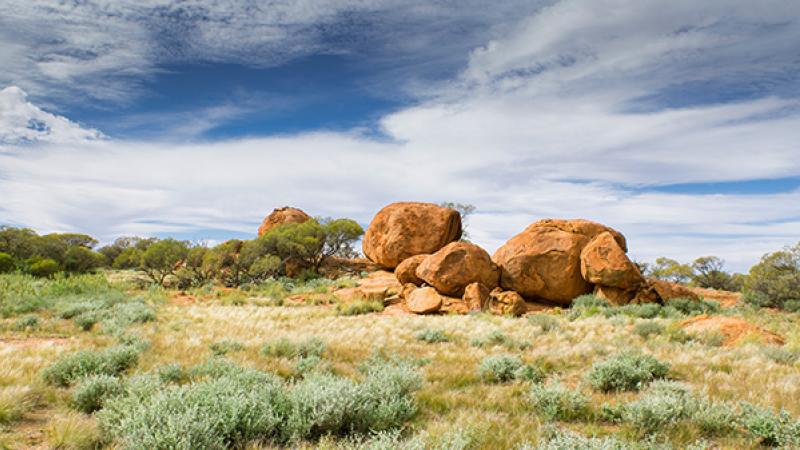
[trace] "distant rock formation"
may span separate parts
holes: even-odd
[[[302,210],[297,208],[287,206],[285,207],[274,209],[263,221],[258,230],[258,236],[262,236],[267,232],[281,225],[288,223],[302,223],[312,218]]]

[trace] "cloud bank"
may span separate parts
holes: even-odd
[[[788,1],[766,1],[755,5],[746,1],[670,2],[606,0],[563,0],[527,12],[515,20],[497,20],[488,39],[465,54],[462,68],[451,80],[418,90],[417,104],[384,116],[379,123],[381,139],[357,130],[178,144],[161,142],[104,139],[53,114],[46,122],[66,121],[64,136],[78,135],[80,139],[39,139],[35,151],[7,142],[0,156],[0,219],[11,223],[33,225],[43,230],[83,230],[107,239],[122,234],[195,233],[210,229],[253,234],[260,219],[275,206],[296,205],[314,214],[353,217],[365,224],[381,206],[393,200],[457,201],[475,204],[479,211],[469,222],[472,239],[492,250],[529,223],[543,217],[584,217],[610,224],[628,235],[633,256],[647,260],[664,255],[686,260],[705,254],[721,255],[733,269],[744,270],[763,253],[800,240],[800,189],[764,194],[678,194],[659,190],[659,186],[681,183],[735,182],[800,176],[800,111],[797,46],[800,41],[800,4]],[[314,37],[297,40],[294,26],[337,24],[347,12],[368,7],[385,20],[399,20],[388,2],[363,2],[322,10],[312,7],[269,10],[278,31],[254,33],[288,51],[320,51]],[[271,51],[270,58],[247,48],[268,45],[249,41],[233,50],[221,44],[237,40],[224,34],[247,29],[248,19],[229,15],[230,29],[219,29],[211,11],[209,23],[192,27],[192,46],[184,42],[172,57],[249,54],[261,55],[265,64],[280,62],[281,52]],[[26,101],[17,88],[13,105],[2,108],[17,111]],[[442,10],[418,6],[417,14],[438,17]],[[124,55],[149,54],[128,49]]]

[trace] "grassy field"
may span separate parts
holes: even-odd
[[[748,338],[734,346],[723,346],[720,336],[685,334],[677,325],[689,315],[673,308],[608,308],[585,301],[577,308],[514,318],[481,314],[461,316],[417,316],[374,313],[345,315],[327,293],[333,285],[350,286],[354,280],[289,285],[276,282],[247,291],[206,288],[186,297],[165,290],[140,288],[123,277],[86,276],[46,281],[15,275],[0,276],[0,448],[310,448],[604,448],[757,448],[764,446],[797,448],[800,441],[800,315],[738,307],[712,313],[737,316],[782,336],[787,343],[782,348]],[[297,293],[307,293],[312,305],[290,300]]]

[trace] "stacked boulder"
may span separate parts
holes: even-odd
[[[684,287],[657,280],[645,279],[636,265],[627,256],[627,244],[623,235],[610,227],[587,220],[544,219],[534,223],[508,241],[491,256],[479,246],[459,240],[462,233],[460,215],[454,210],[427,203],[404,202],[391,204],[383,208],[370,223],[363,241],[364,254],[372,261],[393,271],[402,288],[400,294],[408,311],[419,314],[450,312],[488,311],[498,314],[521,315],[527,311],[526,300],[567,306],[579,295],[592,293],[616,305],[631,303],[661,302],[676,297],[698,298],[692,291]]]
[[[263,221],[258,230],[258,236],[262,236],[269,231],[281,225],[288,223],[303,223],[313,218],[300,209],[287,206],[274,209]]]

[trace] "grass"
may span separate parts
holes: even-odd
[[[590,369],[587,375],[587,380],[594,388],[605,392],[616,391],[637,390],[653,380],[665,377],[669,370],[669,364],[661,361],[650,355],[630,351],[617,354],[601,362],[595,363]]]
[[[381,301],[369,300],[354,300],[356,301],[338,304],[336,310],[338,314],[344,316],[351,316],[367,314],[376,312],[380,312],[384,310],[384,306]]]
[[[490,449],[523,448],[696,448],[747,449],[794,444],[800,410],[800,366],[795,355],[800,346],[800,314],[743,307],[715,312],[739,316],[786,338],[782,348],[749,341],[733,346],[713,346],[681,334],[680,323],[688,314],[661,306],[653,319],[650,311],[629,309],[606,315],[605,306],[589,305],[578,313],[570,309],[534,314],[531,319],[487,315],[402,316],[369,314],[339,317],[336,306],[253,301],[255,286],[236,292],[248,299],[242,305],[208,296],[182,306],[165,301],[171,293],[99,281],[97,276],[85,277],[86,287],[71,280],[29,280],[15,275],[13,283],[0,276],[0,282],[32,303],[0,321],[0,448],[124,448],[128,441],[159,448],[175,436],[195,442],[252,449],[461,448]],[[630,351],[669,365],[667,382],[654,371],[628,378],[639,390],[595,388],[589,380],[593,368]],[[80,313],[103,308],[114,311],[125,303],[142,305],[153,314],[128,314],[151,319],[113,322],[105,316],[86,333],[73,322]],[[487,382],[478,370],[484,360],[503,355],[519,361],[523,369],[513,371],[514,378],[505,382]],[[126,348],[136,361],[117,365],[97,356],[115,348]],[[275,396],[253,395],[247,377],[257,380],[258,389],[273,386]],[[124,395],[109,394],[100,379],[124,385]],[[662,325],[663,332],[638,334],[642,323]],[[16,327],[24,317],[39,317],[36,327]],[[689,394],[659,387],[677,381]],[[323,281],[315,287],[288,286],[282,291],[322,289]],[[215,357],[211,347],[225,348],[232,342],[235,348]],[[373,415],[345,405],[367,403]],[[210,424],[200,411],[219,420]],[[48,383],[43,372],[57,372]],[[270,423],[277,424],[281,432],[270,432]],[[79,400],[90,407],[77,411]],[[251,408],[249,402],[272,407]],[[124,415],[107,417],[112,409]],[[531,366],[537,375],[523,374]]]

